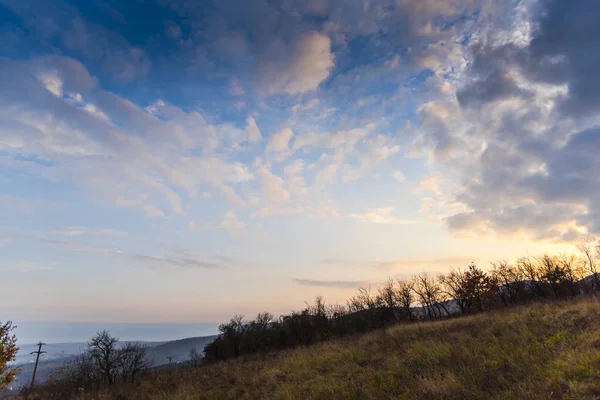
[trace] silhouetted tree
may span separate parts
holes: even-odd
[[[190,362],[190,363],[193,367],[197,367],[201,364],[202,360],[203,356],[202,358],[201,352],[200,354],[195,347],[191,348],[188,354]]]
[[[510,264],[506,261],[491,262],[492,266],[491,274],[495,278],[498,285],[496,291],[496,293],[504,305],[513,304],[523,300],[526,294],[525,291],[524,275],[520,269]]]
[[[583,264],[585,270],[590,273],[592,277],[591,282],[592,290],[600,290],[600,272],[598,264],[598,259],[600,256],[600,243],[597,238],[588,237],[582,241],[584,242],[578,244],[577,247],[584,257]]]
[[[148,347],[142,343],[136,342],[130,342],[118,350],[117,361],[118,359],[118,372],[121,378],[125,381],[129,381],[134,382],[141,372],[151,367],[153,363],[152,360],[147,359],[147,355]]]
[[[395,294],[397,303],[402,307],[404,316],[407,320],[412,321],[413,319],[413,314],[411,308],[413,301],[413,297],[414,279],[408,280],[397,280],[397,288]]]
[[[416,276],[413,291],[417,296],[422,305],[426,308],[428,318],[431,319],[442,317],[442,309],[448,316],[448,310],[443,303],[444,299],[444,295],[441,289],[440,282],[433,277],[430,277],[423,273]]]
[[[121,354],[117,348],[118,338],[110,335],[109,331],[104,330],[98,333],[88,344],[88,351],[89,355],[98,369],[106,384],[109,386],[113,384],[118,373],[121,361]]]

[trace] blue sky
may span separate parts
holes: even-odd
[[[600,230],[600,181],[596,178],[600,103],[599,56],[600,31],[592,17],[600,10],[595,1],[475,0],[269,1],[263,0],[190,1],[184,0],[128,1],[0,0],[0,268],[3,278],[0,317],[15,320],[25,341],[35,341],[46,332],[58,341],[55,324],[70,324],[83,337],[102,325],[132,323],[173,324],[173,337],[188,334],[190,324],[204,324],[202,334],[237,312],[250,316],[264,310],[277,314],[301,307],[317,294],[332,302],[343,302],[358,286],[376,285],[389,276],[408,276],[421,271],[435,273],[476,260],[486,268],[488,261],[547,251],[570,251],[577,240]]]

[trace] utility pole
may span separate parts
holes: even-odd
[[[165,357],[169,360],[169,365],[171,365],[172,361],[175,357],[171,356],[170,356]]]
[[[46,351],[41,351],[42,346],[46,344],[44,343],[40,342],[36,345],[38,345],[38,350],[30,353],[31,354],[37,354],[32,378],[31,383],[31,388],[33,388],[34,383],[37,369],[40,355],[44,353],[46,353]]]

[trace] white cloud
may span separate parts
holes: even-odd
[[[261,188],[262,197],[267,204],[272,205],[281,204],[279,203],[287,202],[291,197],[290,193],[284,187],[284,180],[280,177],[274,174],[265,167],[263,166],[255,173],[259,179]]]
[[[392,172],[392,176],[397,182],[402,183],[406,181],[406,177],[404,173],[400,170],[396,170]]]
[[[249,142],[254,143],[254,142],[258,142],[262,139],[262,135],[256,123],[254,118],[251,116],[247,118],[247,125],[245,131]]]
[[[293,148],[294,152],[305,147],[312,148],[345,149],[344,150],[348,151],[352,150],[357,143],[365,138],[375,130],[375,124],[369,124],[364,127],[330,133],[323,133],[319,134],[315,133],[310,133],[298,135],[294,141]]]
[[[184,215],[183,202],[185,196],[194,197],[200,188],[207,184],[219,189],[228,200],[243,204],[235,186],[254,178],[245,165],[230,159],[248,143],[258,142],[262,136],[253,117],[248,117],[246,129],[242,130],[229,123],[211,124],[197,111],[186,112],[159,99],[144,109],[123,98],[94,86],[94,80],[80,63],[64,57],[53,57],[30,65],[9,61],[2,64],[3,76],[11,77],[0,94],[0,122],[0,149],[10,156],[26,153],[53,164],[53,168],[44,168],[37,164],[21,162],[9,159],[14,168],[27,168],[29,172],[54,181],[69,181],[83,185],[99,198],[118,206],[137,207],[150,216],[164,216],[167,208],[174,214]],[[46,84],[26,72],[33,69],[37,76],[45,77],[44,71],[57,71],[51,77],[61,77],[63,94],[67,100],[60,99],[46,89],[46,85],[56,81],[46,78]],[[16,96],[24,92],[27,96]]]
[[[370,209],[364,213],[360,213],[350,214],[349,217],[364,222],[379,224],[408,225],[406,224],[418,224],[423,223],[423,221],[415,220],[409,220],[399,219],[391,215],[395,209],[391,207],[383,207],[381,208]]]
[[[288,150],[290,141],[294,135],[291,129],[286,128],[275,134],[270,137],[266,147],[266,151],[271,152],[283,152]]]
[[[284,167],[284,174],[287,176],[293,176],[301,174],[304,169],[305,165],[305,161],[301,159],[297,159],[295,160]]]
[[[164,217],[164,213],[159,209],[149,204],[147,204],[142,207],[146,215],[153,217]]]
[[[270,137],[265,149],[268,156],[274,158],[276,161],[281,162],[291,154],[289,147],[289,144],[294,135],[291,129],[285,127],[284,129],[274,134]]]
[[[224,214],[224,215],[221,221],[220,226],[221,228],[232,229],[242,229],[246,226],[244,222],[239,220],[233,211],[229,211]]]

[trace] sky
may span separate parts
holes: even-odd
[[[85,340],[101,327],[118,327],[122,339],[161,340],[214,333],[216,326],[234,314],[285,313],[322,294],[329,303],[344,302],[359,286],[375,286],[388,277],[407,277],[423,271],[433,275],[474,261],[486,269],[490,261],[546,252],[570,252],[580,238],[600,232],[600,157],[600,24],[600,4],[595,0],[213,0],[0,0],[0,320],[14,320],[21,342]]]

